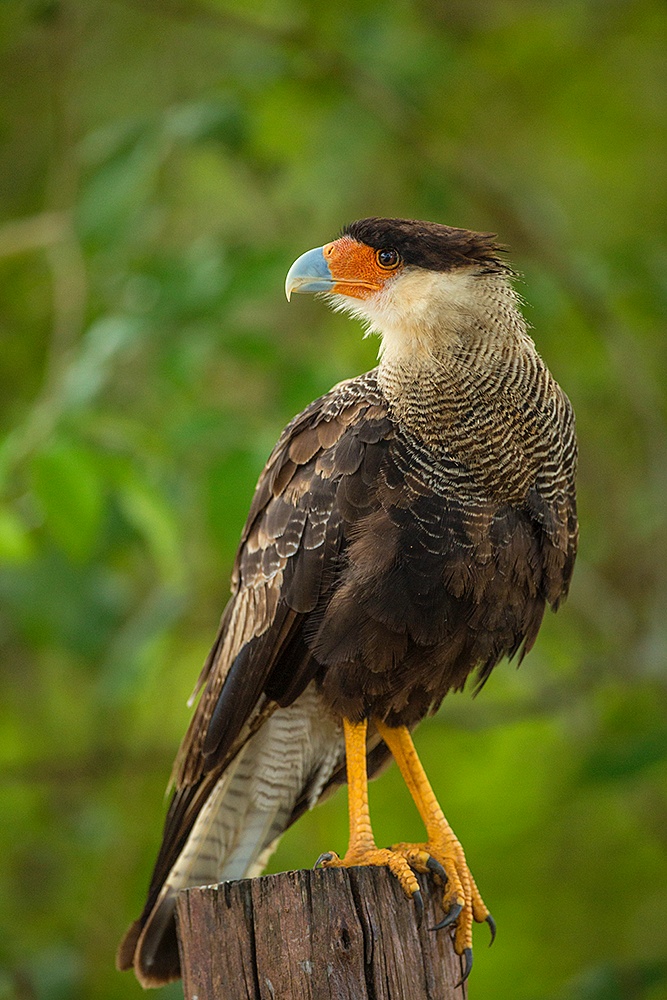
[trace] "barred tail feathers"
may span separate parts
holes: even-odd
[[[313,806],[328,780],[344,759],[344,744],[340,726],[322,711],[319,697],[312,684],[290,707],[278,709],[251,738],[216,784],[200,813],[182,851],[168,874],[156,903],[143,925],[137,924],[129,932],[119,954],[119,965],[134,966],[139,981],[145,986],[161,985],[180,976],[174,918],[177,893],[184,888],[256,876],[263,870],[281,835],[288,826],[297,801],[306,797]]]

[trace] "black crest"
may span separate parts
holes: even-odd
[[[505,249],[497,243],[494,234],[477,232],[424,221],[373,217],[354,222],[345,227],[342,233],[375,249],[392,248],[399,252],[405,264],[436,271],[448,271],[461,266],[478,265],[485,273],[502,271],[507,272],[511,270],[501,256]]]

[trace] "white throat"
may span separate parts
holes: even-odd
[[[525,322],[518,308],[518,297],[506,277],[501,274],[480,274],[477,268],[471,267],[445,272],[426,271],[418,268],[407,268],[387,283],[380,292],[365,299],[358,299],[338,294],[327,296],[334,309],[350,313],[362,319],[369,333],[380,334],[380,368],[414,369],[425,364],[446,363],[448,358],[471,352],[478,356],[492,354],[502,349],[502,342],[519,338],[528,340]]]

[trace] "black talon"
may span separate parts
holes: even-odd
[[[473,963],[473,954],[471,948],[466,948],[461,956],[464,962],[464,970],[461,978],[456,985],[456,988],[460,987],[467,979],[471,971]]]
[[[418,889],[411,895],[415,906],[417,927],[421,927],[424,911],[424,906],[422,894]]]
[[[331,861],[335,858],[333,852],[323,852],[318,858],[313,867],[313,870],[316,870],[325,862]]]
[[[437,931],[442,929],[455,923],[463,909],[463,905],[459,903],[453,905],[445,916],[445,918],[429,930]]]
[[[496,936],[496,924],[494,919],[490,913],[489,913],[485,919],[485,921],[489,924],[491,935],[491,939],[489,943],[490,947],[493,943]]]
[[[428,869],[439,877],[443,885],[448,881],[448,877],[444,868],[439,861],[431,856],[429,856],[426,866]]]

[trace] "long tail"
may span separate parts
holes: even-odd
[[[152,908],[131,926],[120,947],[117,960],[119,968],[133,968],[143,986],[159,986],[179,977],[180,971],[174,916],[177,893],[183,888],[243,878],[259,874],[265,866],[281,835],[296,815],[299,803],[315,804],[332,775],[342,766],[344,746],[340,728],[324,711],[312,685],[291,706],[277,710],[252,737],[216,783],[199,813],[185,844],[168,873]]]

